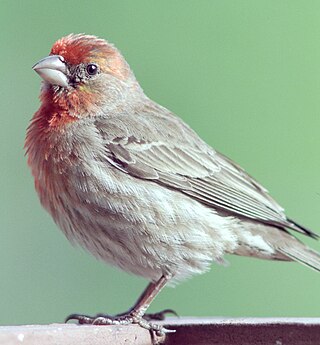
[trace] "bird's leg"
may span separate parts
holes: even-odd
[[[73,314],[66,318],[66,322],[70,320],[77,320],[81,324],[109,325],[139,324],[142,327],[154,332],[158,335],[162,335],[169,332],[175,332],[167,329],[159,325],[150,322],[143,318],[146,311],[154,299],[166,284],[171,277],[171,275],[163,275],[157,282],[153,283],[154,282],[149,283],[149,284],[133,307],[128,312],[114,316],[99,314],[94,317],[87,316],[85,315]],[[166,311],[161,312],[164,314]]]
[[[149,303],[149,305],[150,305],[152,301],[164,286],[165,284],[160,288],[154,287],[156,286],[158,282],[154,283],[151,282],[145,289],[140,296],[136,302],[133,307],[131,307],[128,311],[121,313],[117,314],[116,317],[121,317],[131,313],[140,308],[144,303],[145,298],[150,295],[150,291],[152,294],[152,290],[157,291],[154,296]],[[178,315],[174,310],[170,309],[165,309],[161,311],[156,313],[148,313],[143,314],[143,318],[148,321],[153,320],[164,320],[167,313],[168,314],[172,314],[176,316],[178,316]],[[167,281],[171,278],[167,277]],[[145,310],[147,310],[148,306],[147,306]],[[103,316],[102,314],[98,316]]]

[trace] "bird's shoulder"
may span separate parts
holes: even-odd
[[[215,162],[216,151],[208,145],[185,123],[181,119],[165,108],[155,103],[150,102],[129,112],[123,113],[118,113],[112,116],[96,120],[96,125],[103,139],[106,149],[113,155],[115,159],[120,159],[133,174],[133,167],[144,167],[153,170],[152,176],[158,176],[159,173],[167,173],[171,175],[178,175],[183,180],[184,176],[193,177],[202,177],[220,169]]]
[[[137,143],[145,144],[158,143],[160,142],[172,145],[183,146],[188,146],[198,148],[203,150],[207,149],[212,150],[187,124],[169,110],[151,101],[146,103],[140,104],[128,110],[114,112],[105,117],[101,117],[96,119],[95,123],[105,141],[109,142],[120,141],[124,142],[129,138]]]

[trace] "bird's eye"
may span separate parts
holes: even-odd
[[[98,71],[98,66],[95,64],[88,64],[86,68],[87,73],[91,76],[96,75]]]

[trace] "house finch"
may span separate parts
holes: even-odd
[[[25,147],[40,201],[70,241],[79,243],[95,256],[124,270],[146,278],[151,282],[133,308],[126,313],[115,316],[102,315],[95,317],[71,315],[81,323],[120,324],[136,323],[159,333],[169,331],[142,318],[152,300],[168,282],[177,282],[196,274],[206,272],[213,261],[221,262],[225,253],[277,260],[297,261],[320,271],[320,256],[294,237],[287,228],[317,239],[316,234],[287,218],[283,210],[269,195],[267,191],[236,164],[210,147],[187,125],[170,111],[149,99],[144,93],[129,66],[117,48],[103,39],[81,34],[72,34],[58,40],[53,46],[49,56],[39,61],[33,68],[43,79],[40,98],[41,106],[35,114],[27,131]]]

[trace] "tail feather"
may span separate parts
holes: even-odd
[[[244,256],[252,256],[266,259],[275,260],[295,261],[305,265],[315,270],[320,272],[320,254],[310,248],[287,230],[283,228],[275,227],[253,222],[242,222],[242,227],[237,234],[238,234],[239,246],[231,253]],[[261,246],[261,242],[271,247],[275,252],[266,251],[264,246]],[[302,229],[304,229],[304,233],[315,238],[315,234],[301,227],[300,233]],[[296,227],[300,226],[294,223]],[[257,241],[260,238],[262,242]]]
[[[296,261],[309,267],[317,271],[320,271],[320,254],[301,243],[298,243],[301,245],[297,246],[289,246],[277,247],[277,251],[288,257],[294,261]]]

